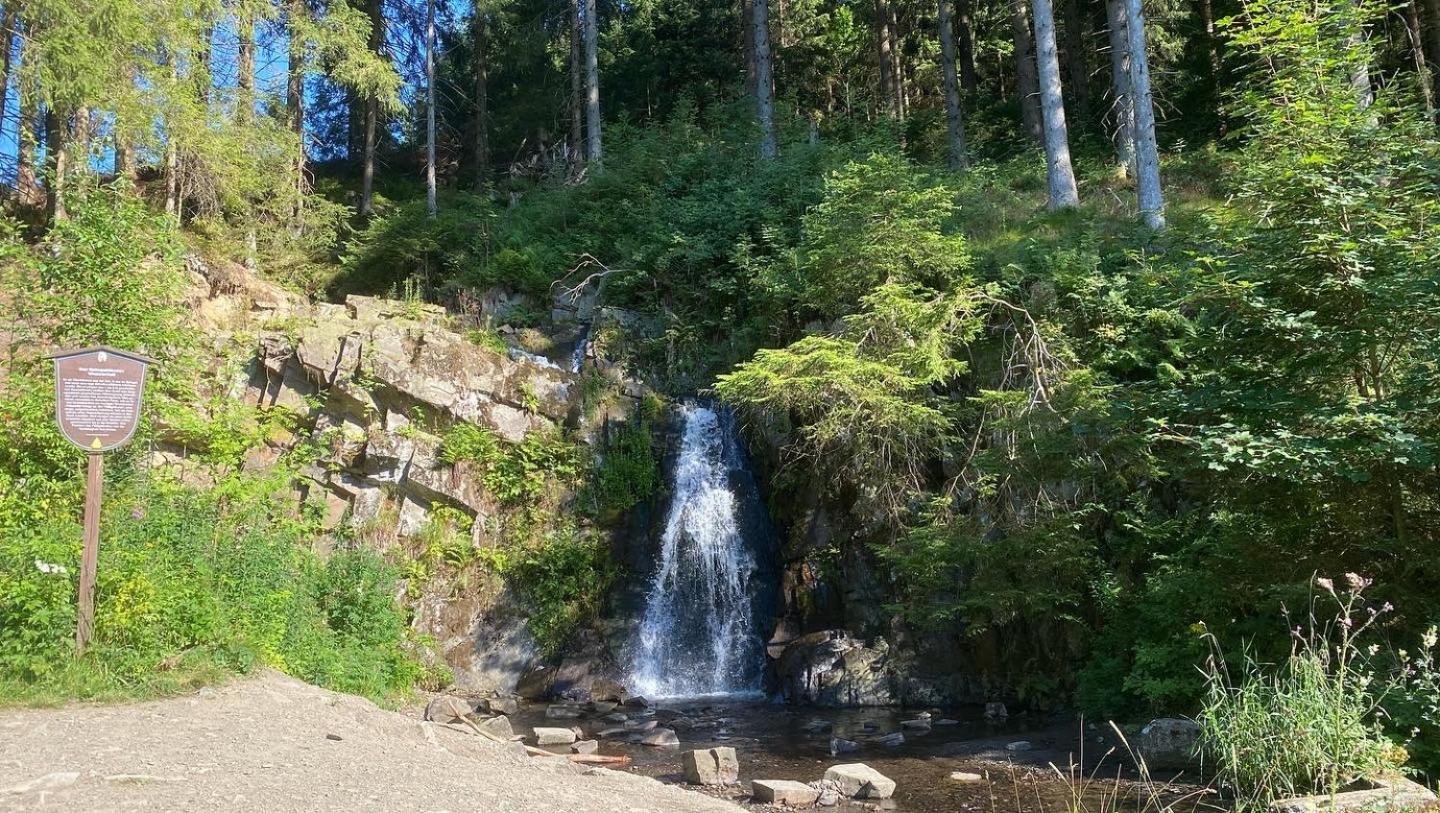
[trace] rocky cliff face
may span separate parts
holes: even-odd
[[[592,374],[612,376],[608,402],[589,416],[583,408],[579,373],[569,371],[572,348],[562,348],[564,365],[521,349],[498,347],[498,333],[462,323],[437,306],[354,296],[340,304],[312,303],[230,263],[187,260],[192,282],[189,303],[196,323],[216,348],[215,377],[225,399],[263,408],[264,414],[289,414],[293,419],[244,454],[243,468],[262,471],[297,449],[309,447],[311,459],[294,482],[292,498],[319,514],[327,541],[370,545],[401,561],[420,557],[438,522],[468,529],[473,548],[499,547],[518,513],[489,490],[479,468],[464,460],[453,465],[444,459],[442,433],[452,426],[471,425],[515,445],[532,436],[568,429],[567,442],[591,442],[602,435],[605,422],[631,413],[643,389],[603,362],[591,362]],[[476,567],[406,585],[418,632],[431,637],[462,688],[510,690],[539,657],[525,623],[525,611],[499,577]],[[158,445],[152,461],[198,481],[211,475],[175,441]],[[554,487],[529,508],[525,523],[547,522],[569,511],[570,489]],[[478,314],[488,322],[513,303],[503,295],[489,297],[495,312]]]

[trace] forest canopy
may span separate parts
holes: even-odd
[[[1198,669],[1217,641],[1279,658],[1291,648],[1285,611],[1306,608],[1317,574],[1359,573],[1375,582],[1370,597],[1398,608],[1374,631],[1411,650],[1436,623],[1440,528],[1440,301],[1435,70],[1440,60],[1440,3],[1435,0],[1023,0],[635,0],[428,0],[10,0],[3,5],[3,128],[7,266],[19,306],[42,307],[38,342],[107,341],[177,359],[188,339],[171,331],[178,255],[186,248],[234,259],[299,292],[333,298],[356,292],[428,299],[458,310],[491,288],[545,297],[587,257],[605,267],[605,301],[645,324],[614,351],[631,370],[668,395],[713,394],[737,407],[763,456],[771,492],[838,505],[855,555],[875,564],[887,601],[864,609],[870,634],[898,624],[976,657],[988,685],[1039,703],[1059,698],[1103,714],[1196,710],[1206,686]],[[18,424],[41,406],[13,385],[1,405],[10,442],[0,457],[0,530],[27,525],[21,502],[78,476],[75,459]],[[328,579],[389,580],[369,559],[354,565],[303,564],[316,594],[303,606],[307,619],[329,606]],[[99,279],[128,311],[109,323],[66,310],[68,295]],[[295,656],[321,674],[362,647],[337,631],[339,643],[301,647]],[[1437,733],[1434,714],[1396,708],[1394,726]],[[373,668],[386,688],[416,670],[399,656]],[[375,611],[383,641],[402,638],[388,612]],[[38,380],[11,352],[9,381]],[[842,552],[802,548],[795,555],[833,563]],[[546,322],[544,308],[514,318],[527,328]],[[218,420],[205,432],[245,445]],[[106,275],[134,273],[145,286],[124,286]]]

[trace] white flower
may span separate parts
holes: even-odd
[[[64,574],[68,572],[63,565],[48,563],[38,559],[34,561],[35,566],[40,572],[48,574]]]

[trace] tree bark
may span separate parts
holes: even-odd
[[[1433,123],[1436,119],[1436,108],[1434,79],[1424,52],[1422,28],[1419,15],[1418,0],[1410,0],[1404,7],[1406,27],[1410,42],[1410,49],[1416,70],[1418,83],[1427,118]]]
[[[427,0],[426,7],[425,52],[426,96],[426,173],[425,177],[427,213],[430,218],[436,217],[438,210],[436,175],[436,103],[435,80],[435,51],[436,45],[435,0]]]
[[[12,71],[12,61],[11,57],[15,42],[15,30],[17,14],[8,1],[4,6],[3,15],[0,15],[0,39],[3,39],[4,47],[0,55],[0,123],[3,123],[3,113],[8,108],[10,82]],[[22,117],[19,124],[20,129],[24,129],[24,121]]]
[[[887,2],[887,8],[889,12],[889,28],[891,39],[892,74],[894,78],[894,88],[895,94],[894,107],[899,118],[903,119],[908,115],[907,88],[904,59],[901,45],[903,40],[900,28],[898,15],[894,5]]]
[[[475,172],[474,182],[476,192],[483,192],[489,180],[490,156],[488,133],[488,43],[485,18],[477,2],[474,23],[475,57],[475,105],[474,136]]]
[[[746,70],[746,85],[747,93],[753,96],[756,92],[757,74],[755,43],[755,29],[753,24],[754,14],[752,0],[740,0],[742,39],[742,47]]]
[[[602,133],[598,60],[598,13],[596,0],[585,0],[583,38],[585,62],[586,96],[587,159],[597,163],[602,162]]]
[[[363,218],[369,218],[373,213],[373,195],[380,107],[379,100],[373,97],[365,99],[362,165],[362,184],[358,213]],[[384,57],[386,31],[382,0],[367,0],[366,11],[371,23],[370,48],[378,56]]]
[[[1158,150],[1148,60],[1145,23],[1141,0],[1125,0],[1127,13],[1125,22],[1130,62],[1130,83],[1132,92],[1135,122],[1136,171],[1139,209],[1143,222],[1152,229],[1161,229],[1165,227],[1164,201],[1160,175]]]
[[[1427,38],[1427,46],[1429,53],[1429,60],[1431,64],[1440,64],[1440,0],[1425,0],[1425,10]],[[1440,83],[1440,75],[1436,75],[1437,83]],[[1437,89],[1440,89],[1440,84],[1437,84]]]
[[[1079,0],[1064,0],[1064,30],[1066,47],[1063,62],[1067,79],[1068,103],[1075,125],[1084,129],[1090,118],[1088,53],[1086,33],[1089,26],[1084,4]]]
[[[972,96],[978,91],[978,77],[974,50],[975,42],[972,8],[972,0],[956,0],[954,26],[957,39],[960,85],[965,94]]]
[[[45,147],[47,179],[46,214],[49,222],[54,223],[68,219],[64,198],[67,175],[69,174],[69,149],[66,117],[59,114],[51,108],[46,110],[46,132]]]
[[[895,75],[895,63],[893,55],[893,34],[890,24],[891,16],[887,0],[876,0],[875,6],[877,25],[880,95],[880,107],[883,114],[898,119],[899,111],[895,103],[897,96],[898,79]]]
[[[292,22],[309,12],[303,0],[290,0],[289,13],[292,24],[287,49],[287,83],[286,88],[287,110],[287,124],[297,139],[297,151],[293,171],[294,198],[292,208],[292,224],[297,228],[303,212],[303,199],[306,189],[307,162],[304,125],[305,113],[304,84],[304,42],[297,34]]]
[[[1353,30],[1349,38],[1350,47],[1358,58],[1352,68],[1350,83],[1352,89],[1362,110],[1369,109],[1374,102],[1374,92],[1371,80],[1367,38],[1364,28],[1364,22],[1360,15],[1361,3],[1356,0],[1352,0],[1351,13],[1356,15]]]
[[[1023,128],[1027,137],[1035,141],[1041,141],[1043,126],[1040,104],[1040,89],[1030,21],[1027,0],[1014,0],[1011,15],[1011,25],[1016,65],[1017,85],[1021,106]]]
[[[773,159],[778,155],[778,146],[775,128],[772,66],[769,38],[769,0],[751,0],[753,15],[751,22],[754,30],[756,77],[756,90],[755,94],[757,119],[760,129],[760,150],[762,158]]]
[[[1112,100],[1111,113],[1118,166],[1123,177],[1133,176],[1135,170],[1134,107],[1130,84],[1130,71],[1129,48],[1124,0],[1107,0],[1106,5],[1112,77]]]
[[[16,173],[16,186],[18,202],[23,209],[35,211],[40,205],[35,173],[35,164],[43,117],[36,114],[40,95],[37,79],[34,74],[21,71],[17,85],[18,107]],[[26,38],[22,36],[18,45],[23,63]]]
[[[255,42],[254,38],[255,24],[253,16],[242,7],[237,20],[238,37],[237,56],[237,118],[243,123],[247,123],[253,118],[255,103]]]
[[[583,70],[582,29],[582,17],[581,0],[570,0],[570,122],[569,153],[570,171],[573,175],[577,174],[582,163],[585,149],[583,124],[585,111],[585,102]]]
[[[938,0],[938,23],[940,34],[943,82],[944,86],[949,154],[949,165],[952,170],[968,168],[968,159],[956,64],[956,51],[949,4],[950,0]]]
[[[1052,0],[1032,0],[1041,107],[1044,129],[1044,144],[1046,157],[1049,207],[1052,211],[1078,206],[1079,200],[1069,147]]]

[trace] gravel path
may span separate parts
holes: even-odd
[[[137,704],[0,712],[0,811],[263,811],[267,813],[309,813],[313,811],[429,811],[433,813],[737,813],[733,804],[623,772],[575,766],[564,760],[523,757],[465,732],[386,711],[363,699],[320,689],[273,672],[192,696]]]

